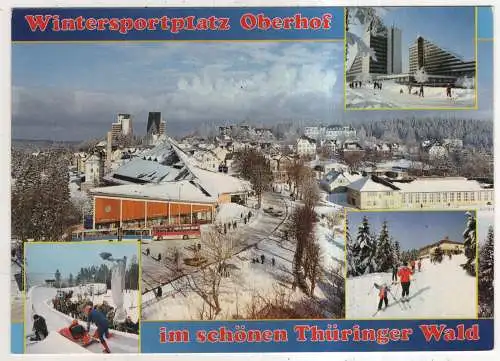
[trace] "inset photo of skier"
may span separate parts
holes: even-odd
[[[26,242],[25,247],[25,289],[26,293],[25,310],[25,332],[26,344],[25,353],[37,354],[60,353],[139,353],[139,307],[140,303],[139,280],[139,246],[137,242],[108,243],[87,242],[83,243],[34,243]]]
[[[356,7],[346,8],[346,31],[345,104],[348,109],[476,109],[476,30],[475,9],[471,7],[449,7]]]
[[[351,319],[362,319],[379,318],[384,319],[453,318],[476,318],[478,314],[478,282],[477,278],[478,254],[476,210],[462,211],[394,211],[372,212],[348,212],[346,231],[347,263],[346,296],[346,318]]]

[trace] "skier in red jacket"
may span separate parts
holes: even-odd
[[[402,295],[401,299],[403,302],[408,301],[409,291],[411,279],[411,276],[413,273],[408,266],[408,261],[407,263],[406,261],[405,266],[401,267],[398,273],[398,278],[399,276],[402,288]]]
[[[385,303],[385,307],[384,309],[388,307],[388,293],[390,290],[385,283],[378,285],[376,282],[373,286],[379,290],[379,297],[378,310],[380,311],[382,308],[383,303]]]

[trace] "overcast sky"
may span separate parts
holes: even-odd
[[[178,135],[195,129],[204,123],[249,121],[257,125],[268,125],[289,121],[311,121],[330,123],[367,117],[367,112],[343,112],[343,44],[339,42],[236,42],[214,43],[164,42],[160,43],[44,44],[14,44],[12,49],[12,80],[13,86],[12,103],[12,136],[17,139],[80,140],[97,137],[104,138],[118,112],[133,114],[134,133],[145,134],[147,111],[161,111],[167,122],[167,131],[173,135]],[[461,112],[470,118],[491,119],[492,79],[492,43],[481,42],[479,48],[480,54],[486,54],[483,67],[480,56],[480,111]],[[426,112],[379,112],[369,112],[369,119],[381,119],[400,116],[427,116]],[[441,112],[442,117],[458,114]]]

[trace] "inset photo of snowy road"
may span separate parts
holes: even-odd
[[[476,318],[478,314],[478,291],[477,270],[478,264],[477,215],[475,210],[463,211],[394,211],[372,212],[347,212],[347,248],[346,317],[352,319],[364,319],[377,318],[384,319],[453,318]]]
[[[476,107],[476,32],[475,9],[470,7],[353,7],[346,9],[346,54],[345,99],[346,109],[460,109]]]
[[[35,354],[76,353],[139,353],[139,307],[140,303],[138,251],[138,242],[102,243],[91,242],[77,243],[28,243],[25,246],[26,295],[25,314],[26,353]]]

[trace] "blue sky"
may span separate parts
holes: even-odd
[[[384,23],[388,25],[394,25],[402,30],[403,66],[403,70],[406,71],[408,65],[409,47],[415,40],[417,36],[421,36],[433,42],[437,45],[443,48],[456,53],[461,56],[466,60],[472,60],[475,58],[474,49],[474,40],[475,32],[474,28],[475,20],[474,7],[407,7],[395,8],[389,7],[386,15],[383,19]]]
[[[355,238],[357,234],[359,224],[361,224],[364,216],[368,217],[371,231],[378,235],[380,231],[383,221],[387,221],[390,235],[400,242],[401,249],[404,250],[416,248],[417,249],[440,240],[448,236],[451,241],[463,242],[463,231],[465,230],[467,218],[464,211],[444,211],[440,212],[432,211],[414,211],[412,212],[352,212],[348,213],[348,220],[351,237]]]
[[[26,251],[27,274],[31,281],[36,282],[49,278],[53,278],[56,270],[59,269],[63,277],[68,277],[70,272],[75,276],[82,267],[98,266],[106,262],[98,255],[102,252],[109,252],[116,258],[127,257],[127,267],[132,256],[138,257],[138,248],[136,244],[117,243],[105,244],[85,243],[59,244],[28,244]],[[108,266],[111,264],[107,262]]]

